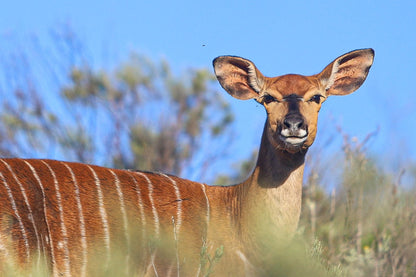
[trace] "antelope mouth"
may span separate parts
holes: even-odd
[[[282,141],[287,144],[293,146],[301,146],[306,140],[308,136],[307,137],[307,134],[303,136],[287,136],[281,135],[279,136]]]

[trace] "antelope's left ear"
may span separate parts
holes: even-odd
[[[332,95],[346,95],[351,93],[358,89],[366,79],[374,58],[374,50],[370,48],[366,49],[356,50],[345,54],[337,58],[331,63],[320,73],[317,76],[321,83],[325,88],[327,96]]]

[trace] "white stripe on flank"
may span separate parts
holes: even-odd
[[[151,258],[151,264],[152,266],[156,277],[159,277],[159,275],[157,271],[156,266],[154,262],[156,253],[153,253],[152,257]]]
[[[2,159],[1,160],[6,166],[12,175],[14,179],[18,185],[21,191],[24,201],[27,206],[29,212],[27,216],[33,225],[37,243],[38,255],[38,263],[41,256],[40,253],[40,240],[36,225],[34,221],[33,213],[25,190],[22,184],[18,178],[9,164]]]
[[[71,177],[73,181],[75,193],[75,197],[77,205],[79,215],[79,219],[80,225],[79,223],[80,231],[80,236],[82,251],[82,261],[83,259],[81,270],[81,275],[79,275],[83,277],[86,276],[86,272],[88,260],[88,253],[86,231],[82,205],[80,197],[80,193],[78,183],[75,177],[75,175],[73,171],[67,163],[61,162],[67,168],[70,173]]]
[[[149,178],[144,173],[140,172],[135,172],[140,175],[146,179],[148,185],[149,195],[149,199],[152,209],[154,221],[155,229],[155,233],[157,238],[158,238],[160,233],[159,228],[159,219],[157,211],[154,203],[153,194],[153,186]]]
[[[206,199],[207,207],[207,216],[206,214],[207,222],[207,229],[209,224],[210,218],[210,205],[208,197],[207,197],[205,185],[201,183],[201,185],[204,195]]]
[[[120,185],[120,181],[118,177],[114,171],[110,169],[109,170],[113,175],[115,182],[116,190],[119,198],[120,204],[120,209],[123,219],[123,225],[127,248],[127,253],[126,257],[127,265],[129,264],[130,246],[129,231],[127,214],[125,206],[124,196]],[[129,267],[126,267],[126,271],[127,269]]]
[[[53,244],[53,241],[51,235],[51,229],[48,220],[47,214],[46,197],[45,191],[42,183],[35,169],[34,168],[28,161],[24,160],[24,161],[28,166],[32,172],[33,175],[37,181],[42,193],[43,209],[45,220],[46,225],[48,232],[47,237],[47,241],[50,245],[53,268],[53,270],[56,274],[57,271],[56,266],[56,262]]]
[[[0,258],[2,262],[5,262],[9,264],[14,262],[13,257],[11,257],[9,251],[8,252],[8,248],[10,245],[9,240],[8,240],[6,235],[1,233],[0,234],[0,253],[1,257]]]
[[[120,186],[120,181],[118,177],[113,170],[109,169],[109,170],[113,176],[115,181],[116,190],[119,198],[120,204],[120,208],[123,219],[123,225],[125,233],[125,236],[129,247],[128,223],[127,212],[126,213],[124,197],[122,190]]]
[[[236,252],[235,252],[237,255],[242,261],[244,265],[244,270],[248,276],[250,276],[255,272],[255,268],[250,262],[247,258],[240,250],[236,250]]]
[[[22,219],[20,216],[19,211],[17,208],[12,192],[5,179],[2,173],[0,171],[0,177],[6,189],[11,205],[16,217],[19,224],[23,239],[25,247],[27,259],[28,261],[26,262],[30,262],[30,254],[28,238],[26,232],[25,228],[23,224]]]
[[[99,210],[103,226],[104,236],[104,240],[105,246],[107,250],[107,261],[104,262],[105,267],[109,264],[110,260],[110,250],[111,252],[110,244],[110,240],[109,227],[107,213],[104,204],[104,199],[100,181],[96,173],[92,167],[88,165],[86,165],[90,170],[92,173],[94,178],[97,191],[98,198]]]
[[[160,174],[169,180],[172,184],[174,188],[176,197],[177,207],[177,219],[175,223],[176,227],[175,226],[178,238],[179,236],[179,230],[181,226],[182,222],[182,201],[180,191],[178,186],[175,180],[172,179],[172,178],[165,174]]]
[[[63,273],[65,277],[66,276],[70,276],[71,274],[70,258],[69,253],[68,244],[68,240],[67,227],[66,229],[64,214],[61,195],[58,182],[56,175],[54,171],[46,161],[42,160],[41,160],[43,164],[45,164],[48,168],[53,177],[56,194],[57,201],[59,214],[59,218],[62,235],[64,244],[63,245],[64,259],[64,263],[65,269]],[[33,167],[32,167],[27,163],[31,168],[33,172]]]
[[[179,238],[179,232],[182,222],[182,201],[181,196],[178,185],[177,185],[176,181],[172,179],[172,178],[165,174],[160,174],[169,180],[172,184],[174,188],[176,197],[177,207],[177,220],[175,221],[173,215],[172,217],[175,245],[176,251],[176,259],[177,265],[176,263],[177,269],[177,276],[179,277],[180,276],[179,265],[179,255],[177,246]]]
[[[142,200],[141,190],[139,185],[136,179],[133,175],[130,174],[130,175],[133,180],[137,194],[138,202],[138,204],[140,211],[142,225],[142,229],[143,233],[142,232],[143,238],[144,241],[146,238],[146,219],[144,211],[144,208]],[[130,171],[129,173],[131,173]]]

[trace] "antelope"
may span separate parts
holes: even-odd
[[[93,264],[105,272],[117,252],[121,254],[123,267],[127,275],[146,276],[203,276],[206,264],[201,263],[201,253],[210,253],[211,257],[216,250],[222,249],[222,256],[213,269],[215,276],[233,276],[254,275],[263,254],[267,253],[269,241],[288,243],[297,227],[301,209],[302,184],[306,153],[316,137],[318,113],[323,102],[331,95],[347,95],[358,89],[366,78],[373,62],[374,54],[373,49],[362,49],[347,53],[337,58],[317,74],[310,76],[291,74],[270,78],[263,75],[250,60],[234,56],[219,56],[213,62],[215,74],[221,86],[233,97],[244,100],[253,99],[264,106],[267,114],[257,162],[250,176],[240,184],[225,186],[212,186],[161,173],[112,169],[86,164],[49,160],[5,158],[0,159],[0,270],[4,270],[4,264],[11,264],[25,272],[31,264],[45,264],[46,271],[55,276],[97,276]]]

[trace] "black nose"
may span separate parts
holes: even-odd
[[[297,130],[302,129],[305,127],[305,123],[303,117],[299,115],[295,114],[291,114],[293,115],[289,115],[284,119],[284,123],[285,127],[291,130]]]

